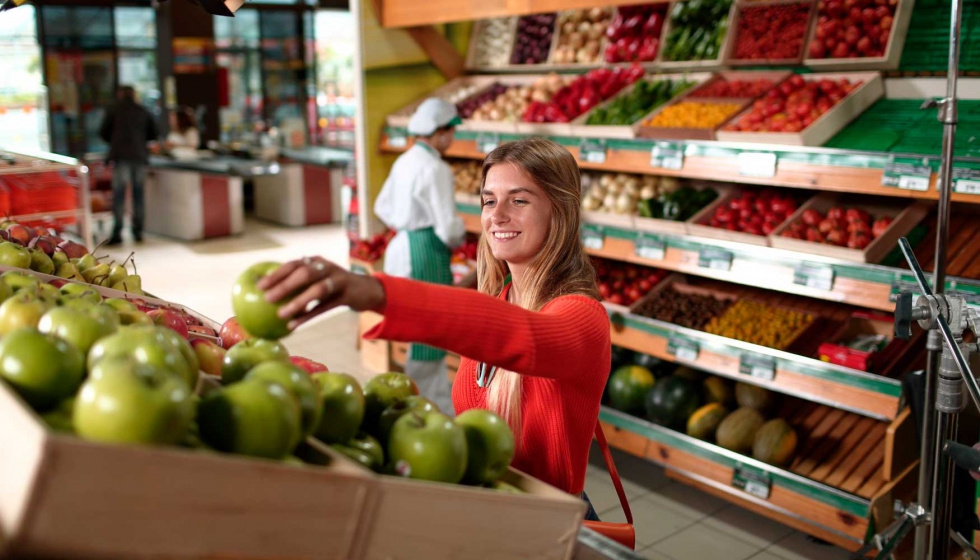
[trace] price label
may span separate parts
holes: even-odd
[[[672,338],[668,340],[667,350],[669,354],[674,355],[677,359],[685,361],[694,362],[697,360],[699,353],[699,346],[696,342],[681,338]]]
[[[707,248],[699,250],[698,267],[722,271],[729,271],[732,265],[733,255],[731,252],[715,248]]]
[[[665,260],[666,243],[659,237],[641,232],[639,232],[634,242],[635,248],[635,255],[641,258],[652,260]]]
[[[820,265],[808,263],[803,263],[794,268],[794,276],[793,280],[794,284],[801,285],[811,288],[829,291],[833,290],[834,278],[834,272],[832,267],[825,265]]]
[[[500,143],[500,138],[499,134],[493,133],[479,133],[476,139],[477,149],[479,153],[486,154],[490,153],[498,147]]]
[[[895,187],[906,190],[927,191],[932,172],[931,168],[928,164],[928,159],[920,160],[895,160],[886,164],[883,172],[881,184],[885,186]]]
[[[741,374],[769,381],[773,380],[775,376],[776,366],[775,359],[768,356],[753,354],[747,354],[740,357],[739,371]]]
[[[581,160],[588,163],[599,164],[605,163],[607,158],[607,149],[605,140],[589,139],[583,139],[580,145],[579,150]]]
[[[773,153],[749,152],[744,152],[737,155],[738,173],[743,176],[770,178],[775,177],[777,162],[777,156]]]
[[[581,234],[582,242],[586,249],[597,250],[601,250],[604,245],[604,233],[600,227],[589,224],[582,225]]]
[[[399,132],[395,132],[388,136],[388,145],[393,148],[403,148],[407,146],[407,138],[404,134]]]
[[[669,142],[657,142],[651,151],[651,157],[650,166],[654,168],[660,168],[674,170],[679,170],[683,169],[684,151],[683,145]]]
[[[954,168],[953,173],[953,191],[957,193],[966,194],[980,194],[980,169]]]
[[[772,481],[770,473],[757,468],[752,467],[740,463],[736,463],[733,473],[732,487],[733,486],[753,496],[767,501],[771,492]]]

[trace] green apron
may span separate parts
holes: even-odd
[[[409,244],[412,279],[437,284],[452,285],[452,274],[450,266],[451,253],[449,249],[435,233],[432,227],[407,232]],[[411,344],[409,352],[409,359],[417,361],[437,361],[443,359],[446,354],[444,350],[420,344]]]

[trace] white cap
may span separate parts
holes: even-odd
[[[408,134],[422,136],[428,136],[432,134],[439,128],[449,125],[458,126],[461,122],[455,105],[438,98],[429,98],[422,102],[412,116],[408,124]]]

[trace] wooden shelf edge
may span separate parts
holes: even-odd
[[[499,17],[524,15],[573,9],[586,9],[596,7],[609,7],[634,4],[636,0],[526,0],[522,1],[510,0],[491,2],[474,2],[464,3],[452,0],[432,0],[422,3],[412,0],[380,0],[381,15],[380,20],[383,27],[392,28],[450,23]],[[660,3],[668,3],[668,0],[653,0]]]

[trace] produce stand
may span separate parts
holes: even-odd
[[[341,193],[346,169],[352,162],[354,154],[350,151],[319,147],[308,147],[301,149],[284,149],[280,151],[280,173],[263,175],[254,177],[255,197],[255,213],[258,218],[294,227],[338,222],[342,220],[343,209]]]

